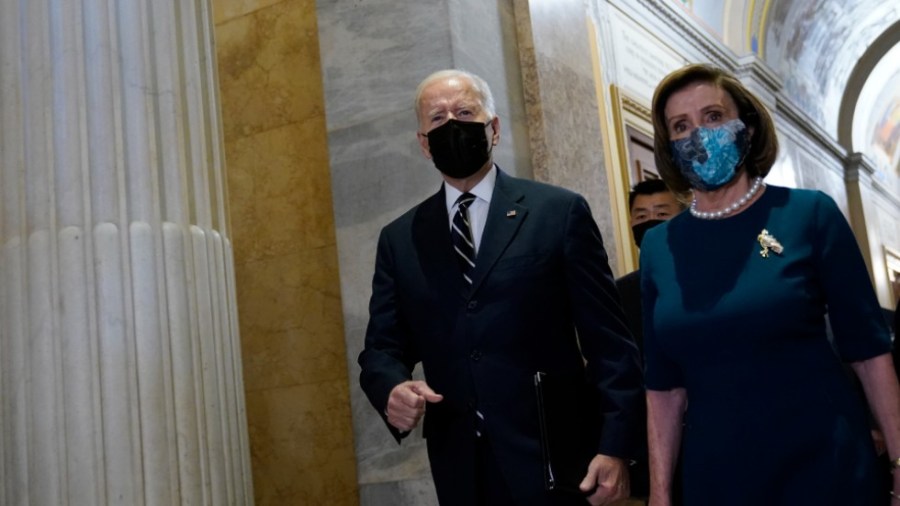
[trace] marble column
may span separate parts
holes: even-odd
[[[252,501],[231,246],[228,229],[211,19],[207,0],[33,0],[0,4],[0,314],[0,504],[81,505],[246,504]]]

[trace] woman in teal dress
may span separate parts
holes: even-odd
[[[885,494],[869,428],[868,412],[841,362],[847,362],[862,382],[871,412],[885,435],[890,458],[900,458],[900,393],[890,354],[890,336],[850,227],[833,200],[822,192],[767,186],[763,181],[778,154],[774,125],[764,106],[731,75],[708,65],[690,65],[663,79],[653,96],[653,113],[657,167],[666,183],[676,192],[694,191],[690,213],[684,213],[646,233],[641,250],[649,437],[651,460],[651,506],[670,505],[670,486],[676,458],[682,454],[684,501],[687,506],[833,505],[840,506],[900,505],[900,497]],[[830,341],[824,328],[827,308],[834,336]],[[900,494],[900,470],[892,474],[894,491]]]

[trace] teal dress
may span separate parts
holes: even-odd
[[[701,220],[686,212],[649,231],[643,241],[641,260],[647,389],[654,390],[686,389],[688,400],[682,440],[684,497],[686,506],[723,505],[802,505],[867,506],[886,503],[869,429],[866,407],[842,363],[867,359],[890,351],[890,336],[852,231],[832,199],[821,192],[768,186],[761,198],[741,213],[723,220]],[[769,247],[765,255],[759,238],[766,231],[767,244],[777,241],[782,251]],[[833,329],[833,340],[826,333],[826,309]]]

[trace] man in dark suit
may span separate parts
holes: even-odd
[[[661,179],[648,179],[635,184],[629,194],[630,224],[634,241],[638,248],[646,231],[670,219],[685,209],[685,205],[678,200]],[[640,282],[640,270],[638,269],[616,280],[616,284],[619,291],[631,333],[640,347],[642,343],[642,320]]]
[[[670,219],[686,208],[669,189],[661,179],[648,179],[635,184],[629,194],[630,224],[634,241],[638,248],[646,231]],[[642,350],[643,334],[640,277],[640,270],[638,269],[617,279],[616,284],[629,328],[638,346]],[[636,464],[631,469],[631,487],[632,497],[645,498],[649,496],[649,466],[646,443],[644,439]],[[680,499],[680,493],[674,493],[676,505]],[[679,479],[676,488],[681,484]]]
[[[496,117],[489,87],[479,76],[452,69],[432,74],[419,85],[415,103],[419,126],[418,139],[424,155],[441,171],[444,181],[439,191],[384,228],[379,239],[365,346],[359,357],[361,386],[399,442],[424,417],[424,433],[438,498],[443,505],[545,505],[610,503],[629,494],[627,464],[641,435],[635,431],[643,402],[642,381],[637,350],[628,333],[598,228],[583,197],[567,190],[506,175],[493,164],[490,151],[500,140],[500,120]],[[589,454],[580,488],[590,494],[546,491],[534,380],[537,370],[568,383],[573,392],[585,386],[590,393],[583,397],[599,414],[596,429],[602,429]],[[426,381],[412,381],[412,369],[421,361]]]

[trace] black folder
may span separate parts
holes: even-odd
[[[545,488],[549,490],[559,490],[576,494],[591,495],[594,491],[580,492],[579,485],[586,475],[589,463],[597,455],[602,424],[598,395],[595,389],[588,385],[585,378],[551,374],[538,371],[534,376],[534,381],[541,435]]]

